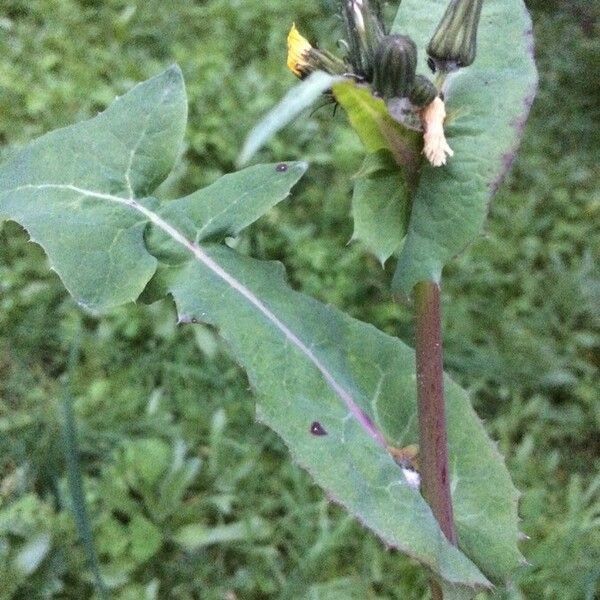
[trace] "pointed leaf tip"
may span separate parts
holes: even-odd
[[[279,202],[288,197],[292,188],[306,171],[308,164],[302,161],[252,165],[242,170],[225,175],[209,186],[184,197],[165,203],[158,211],[161,217],[181,231],[189,239],[200,243],[221,241],[226,237],[236,236],[243,229],[258,219]],[[145,239],[148,250],[160,260],[169,264],[177,264],[189,258],[189,252],[159,227],[152,226],[146,231]]]

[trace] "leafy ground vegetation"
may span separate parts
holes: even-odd
[[[70,510],[62,430],[67,362],[75,337],[81,338],[80,360],[71,375],[87,502],[104,579],[116,599],[421,598],[426,582],[417,566],[383,546],[328,499],[290,459],[275,435],[253,421],[253,400],[245,378],[212,330],[196,325],[177,326],[170,303],[125,307],[99,319],[81,312],[69,298],[41,252],[18,226],[9,223],[0,233],[0,599],[94,598],[93,582]],[[600,121],[598,9],[589,1],[531,0],[542,86],[513,173],[492,207],[485,235],[447,268],[444,291],[446,367],[472,394],[474,404],[505,455],[521,497],[523,550],[529,561],[503,598],[594,600],[600,584],[600,399],[599,395],[600,339],[600,174],[598,163]],[[246,132],[294,81],[285,68],[285,38],[292,16],[311,39],[336,41],[340,31],[329,1],[226,0],[182,1],[0,0],[0,156],[46,131],[93,115],[130,87],[177,61],[184,71],[190,100],[187,146],[177,173],[161,188],[164,198],[189,192],[231,170]],[[387,291],[394,264],[384,270],[358,245],[346,245],[351,236],[350,178],[360,165],[361,148],[340,113],[325,107],[281,133],[263,153],[263,159],[304,158],[312,165],[293,195],[236,241],[238,248],[259,257],[283,260],[294,286],[410,342],[413,331],[409,309],[392,302]]]

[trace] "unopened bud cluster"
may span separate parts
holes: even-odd
[[[433,83],[424,76],[416,74],[417,60],[417,48],[413,40],[405,35],[386,35],[377,0],[342,0],[342,13],[345,26],[348,46],[348,54],[347,59],[352,68],[352,73],[361,80],[371,83],[375,93],[387,100],[394,98],[408,98],[415,107],[420,108],[431,102],[437,95],[437,91]]]
[[[424,131],[428,128],[431,136],[432,126],[426,119],[444,118],[443,102],[439,98],[439,89],[425,76],[417,73],[417,47],[411,38],[405,35],[386,33],[378,0],[339,0],[346,34],[344,44],[348,51],[343,60],[326,51],[313,47],[298,31],[294,24],[288,36],[288,66],[298,77],[303,78],[317,70],[352,78],[359,82],[370,84],[375,93],[386,100],[405,99],[420,113]],[[483,0],[451,0],[427,48],[428,62],[433,71],[439,71],[444,74],[471,64],[475,60],[477,33]],[[440,150],[435,160],[429,159],[433,164],[443,164],[451,152],[444,138],[439,145]],[[443,126],[434,128],[443,135]],[[434,110],[434,100],[442,105]]]

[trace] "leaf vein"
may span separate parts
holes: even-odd
[[[381,446],[385,448],[386,443],[382,434],[370,418],[356,402],[350,393],[337,380],[308,345],[269,309],[253,292],[224,269],[214,260],[196,243],[189,240],[178,230],[154,212],[133,199],[85,189],[69,184],[28,184],[12,190],[17,191],[24,189],[60,189],[83,195],[92,198],[120,204],[140,213],[156,226],[191,253],[195,259],[239,294],[265,317],[284,337],[286,341],[297,348],[316,368],[321,374],[329,386],[342,401],[351,414],[370,437]]]

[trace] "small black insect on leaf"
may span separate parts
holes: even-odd
[[[285,163],[280,163],[276,165],[276,171],[279,172],[286,172],[288,169],[288,165]]]
[[[313,421],[310,427],[310,433],[316,436],[322,436],[327,435],[327,432],[324,428],[318,421]]]

